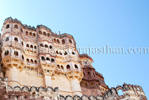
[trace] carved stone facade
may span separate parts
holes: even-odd
[[[109,89],[109,87],[105,84],[103,75],[95,71],[94,67],[92,65],[92,58],[85,54],[79,54],[76,47],[76,43],[74,39],[71,35],[65,33],[57,35],[57,34],[52,32],[50,29],[43,25],[38,25],[36,28],[31,26],[23,25],[19,20],[10,18],[5,19],[1,32],[0,45],[0,50],[1,54],[0,63],[1,64],[0,69],[0,97],[3,100],[7,99],[12,100],[61,100],[65,99],[72,100],[72,99],[76,100],[80,99],[87,100],[131,100],[146,100],[145,94],[140,86],[136,86],[124,84],[123,86],[117,86],[119,87]],[[123,95],[119,96],[117,91],[121,89],[123,91]]]

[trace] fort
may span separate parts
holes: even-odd
[[[115,88],[109,88],[107,84],[105,83],[103,75],[96,71],[92,65],[93,59],[86,54],[79,54],[77,49],[75,40],[72,35],[66,34],[67,33],[61,34],[57,34],[53,32],[47,27],[43,25],[37,25],[37,28],[33,27],[22,24],[19,20],[10,17],[4,20],[1,32],[0,41],[0,50],[1,54],[0,61],[0,97],[3,100],[63,100],[81,100],[79,99],[86,100],[147,100],[144,92],[141,86],[126,84],[125,82],[122,86],[118,86]],[[119,95],[118,92],[120,89],[123,93],[123,95]]]

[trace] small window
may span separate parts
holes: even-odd
[[[26,31],[26,35],[28,36],[28,31]]]
[[[26,62],[29,63],[29,59],[26,59]]]
[[[34,38],[36,35],[34,32],[33,34]]]
[[[69,39],[69,43],[72,43],[72,41],[73,40]]]
[[[57,43],[60,43],[59,39],[57,39]]]
[[[70,65],[67,65],[66,68],[70,70]]]
[[[56,42],[56,39],[54,37],[54,42]]]
[[[90,75],[90,72],[88,72],[88,75]]]
[[[47,36],[50,37],[50,33],[47,33]]]
[[[46,60],[50,61],[50,60],[47,56]]]
[[[32,36],[32,32],[30,32],[29,35]]]
[[[39,30],[39,34],[42,34],[41,30],[40,32]]]
[[[24,60],[24,56],[22,54],[22,60]]]
[[[23,42],[21,42],[21,43],[23,47]]]
[[[6,41],[9,41],[9,37],[8,38],[7,36]]]
[[[52,46],[50,44],[49,48],[52,49]]]
[[[41,42],[40,46],[43,47],[43,44]]]
[[[18,42],[18,38],[15,37],[14,40],[16,42]]]
[[[37,64],[37,60],[34,60],[34,63]]]
[[[51,62],[55,62],[56,61],[52,58],[51,57]]]
[[[65,51],[64,55],[65,55],[69,54]]]
[[[10,26],[8,23],[6,26],[6,28],[7,30]]]
[[[65,40],[63,38],[62,43],[63,44],[65,44]]]
[[[75,55],[75,54],[72,50],[72,54]]]
[[[36,46],[34,46],[34,49],[36,49]]]
[[[60,69],[60,67],[61,66],[57,65],[57,68]]]
[[[64,68],[61,64],[61,69],[65,69]]]
[[[8,49],[6,52],[5,50],[5,56],[9,54],[9,53]]]
[[[74,67],[75,65],[75,69],[78,69],[78,67],[75,63]]]
[[[18,25],[15,25],[14,28],[17,29],[18,29]]]
[[[57,50],[56,53],[57,54],[59,54]]]
[[[33,48],[33,45],[30,45],[30,48]]]
[[[41,60],[45,60],[45,57],[43,56],[42,55]]]
[[[42,34],[46,36],[46,32],[42,32],[44,33]]]
[[[14,55],[18,56],[18,51],[14,51]]]
[[[49,45],[45,44],[45,47],[48,48],[48,46]]]
[[[23,32],[22,28],[21,27],[21,32]]]
[[[31,62],[33,65],[33,60],[31,58]]]
[[[26,47],[29,47],[29,44],[26,44]]]

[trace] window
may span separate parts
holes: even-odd
[[[43,47],[43,44],[41,42],[40,46]]]
[[[9,41],[9,37],[8,38],[7,36],[6,41]]]
[[[54,37],[54,42],[56,42],[56,39]]]
[[[32,36],[32,32],[30,32],[29,35]]]
[[[41,30],[40,32],[39,30],[39,34],[42,34]]]
[[[60,69],[60,67],[61,66],[57,65],[57,68]]]
[[[18,38],[16,36],[14,39],[15,42],[18,42]]]
[[[50,44],[49,48],[52,49],[52,46]]]
[[[72,50],[72,54],[75,55],[75,54]]]
[[[26,31],[26,35],[28,36],[28,31]]]
[[[20,43],[23,45],[23,42]]]
[[[50,60],[47,56],[46,60],[50,61]]]
[[[26,62],[29,63],[29,59],[26,59]]]
[[[65,51],[64,55],[67,55],[67,52]]]
[[[61,64],[61,69],[65,69],[64,68]]]
[[[50,33],[47,33],[47,36],[50,37]]]
[[[24,56],[22,54],[22,60],[24,60]]]
[[[34,49],[36,49],[36,46],[34,46]]]
[[[30,45],[30,48],[33,48],[33,45]]]
[[[75,69],[78,69],[78,67],[75,63],[74,67],[75,65]]]
[[[70,69],[70,65],[67,65],[66,67],[69,71]]]
[[[18,56],[18,51],[14,51],[14,55]]]
[[[45,47],[48,48],[48,46],[49,45],[45,44]]]
[[[33,34],[34,38],[36,35],[34,32]]]
[[[42,34],[46,36],[46,32],[42,32],[44,33]]]
[[[73,40],[69,39],[69,43],[72,43],[72,41]]]
[[[33,60],[31,58],[31,62],[33,65]]]
[[[42,55],[41,60],[45,60],[45,57],[43,56]]]
[[[88,75],[90,75],[90,72],[88,72]]]
[[[9,53],[8,49],[6,52],[5,50],[5,56],[9,54]]]
[[[6,26],[6,28],[7,30],[10,26],[8,23]]]
[[[22,28],[21,27],[21,32],[23,32]]]
[[[59,39],[57,39],[57,43],[60,43]]]
[[[62,43],[63,44],[65,44],[65,40],[63,38]]]
[[[38,61],[34,60],[34,63],[37,64],[37,62]]]
[[[17,29],[18,29],[18,25],[15,25],[14,28]]]
[[[51,57],[51,62],[55,62],[56,61],[52,58]]]
[[[26,44],[26,47],[29,47],[29,44]]]

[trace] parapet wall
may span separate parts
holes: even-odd
[[[0,97],[4,99],[5,100],[9,100],[9,99],[13,100],[18,99],[18,100],[22,99],[25,100],[56,100],[147,100],[147,98],[146,98],[142,88],[141,86],[133,85],[128,84],[124,83],[123,86],[118,86],[115,88],[110,88],[105,94],[101,96],[101,95],[96,96],[96,97],[91,95],[91,96],[82,95],[82,96],[75,95],[73,96],[69,96],[71,95],[64,96],[59,93],[59,91],[58,87],[54,88],[48,87],[47,88],[41,87],[33,87],[35,86],[29,87],[26,86],[22,87],[16,86],[13,88],[7,85],[9,79],[5,78],[4,79],[0,77]],[[120,90],[122,90],[123,94],[124,95],[119,95],[118,92]]]

